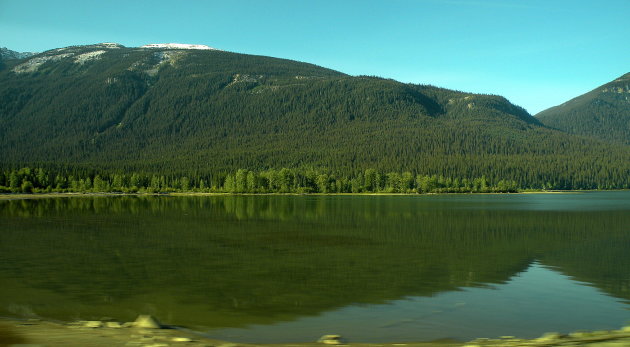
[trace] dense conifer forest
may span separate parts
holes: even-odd
[[[630,146],[570,134],[547,126],[501,96],[473,94],[424,85],[406,84],[387,79],[368,76],[353,77],[318,66],[287,60],[217,51],[127,48],[113,45],[71,46],[46,52],[29,58],[6,60],[0,68],[0,181],[3,191],[136,191],[156,192],[177,191],[242,192],[485,192],[524,189],[599,189],[630,188]]]
[[[561,105],[548,109],[537,114],[536,118],[548,126],[573,134],[585,135],[609,142],[630,145],[630,73],[626,74],[583,95],[577,97]]]

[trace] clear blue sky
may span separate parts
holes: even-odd
[[[203,44],[229,51],[286,58],[313,63],[354,75],[375,75],[407,82],[428,84],[471,92],[500,94],[534,114],[592,89],[630,71],[630,0],[390,0],[373,1],[369,0],[233,0],[211,1],[192,0],[150,1],[0,0],[0,45],[19,51],[40,51],[71,45],[116,41],[126,46],[171,42]]]

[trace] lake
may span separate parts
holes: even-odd
[[[156,315],[163,323],[186,326],[207,333],[210,337],[239,342],[309,342],[325,334],[339,334],[354,342],[427,341],[444,338],[461,340],[508,335],[531,339],[549,331],[568,332],[577,330],[616,329],[630,322],[630,191],[545,194],[394,196],[141,196],[72,197],[0,201],[0,315],[64,320],[112,318],[121,321],[133,320],[139,313]]]

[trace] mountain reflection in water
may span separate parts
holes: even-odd
[[[630,192],[597,192],[574,194],[410,196],[228,196],[204,197],[91,197],[0,201],[0,315],[35,316],[68,320],[108,317],[129,321],[139,313],[154,314],[167,323],[208,330],[210,334],[257,342],[310,341],[315,333],[341,333],[360,341],[404,341],[451,337],[513,335],[534,336],[549,330],[616,328],[630,318],[628,308],[630,273]],[[519,283],[525,283],[520,295],[510,294]],[[582,314],[571,313],[569,306],[578,303]],[[450,336],[454,326],[460,335]]]
[[[210,331],[209,335],[215,338],[233,341],[257,341],[263,343],[283,340],[296,342],[316,339],[327,332],[341,331],[345,337],[354,342],[366,342],[417,341],[420,335],[424,340],[434,340],[448,338],[465,341],[484,336],[493,337],[509,334],[531,338],[539,336],[553,327],[559,331],[591,330],[609,328],[606,322],[624,322],[629,318],[628,310],[615,299],[602,293],[597,289],[573,280],[535,262],[527,270],[517,275],[506,283],[480,288],[468,288],[440,293],[430,297],[415,296],[391,301],[386,304],[352,305],[316,316],[305,317],[289,322],[281,322],[271,325],[253,325],[246,328],[232,328]]]

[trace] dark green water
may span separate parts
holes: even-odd
[[[165,323],[188,326],[217,338],[249,342],[311,341],[326,333],[342,334],[352,341],[421,341],[448,337],[462,340],[507,335],[534,337],[548,331],[566,332],[579,329],[615,329],[630,321],[630,192],[593,192],[560,194],[412,196],[236,196],[214,197],[83,197],[0,201],[0,315],[51,318],[64,320],[112,318],[126,322],[140,313],[154,314]]]

